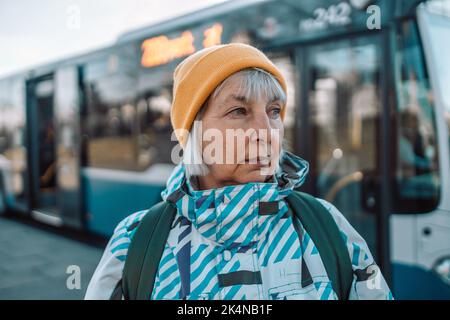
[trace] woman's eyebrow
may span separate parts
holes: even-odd
[[[267,103],[267,107],[268,106],[272,103],[277,102],[281,102],[281,98],[277,96],[272,97]]]
[[[235,100],[240,102],[247,103],[249,102],[247,98],[244,96],[232,94],[228,96],[225,101],[227,101],[231,99]]]
[[[223,101],[225,102],[229,102],[227,101],[233,100],[248,104],[250,102],[245,96],[239,95],[231,94],[227,96],[227,98]],[[268,101],[266,106],[268,106],[272,103],[277,102],[281,102],[281,98],[278,96],[274,96]]]

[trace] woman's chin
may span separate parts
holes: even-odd
[[[244,174],[240,174],[238,178],[238,181],[243,184],[245,183],[258,182],[265,182],[267,179],[269,175],[266,169],[265,171],[263,167],[258,167],[260,168],[249,168],[249,170]]]

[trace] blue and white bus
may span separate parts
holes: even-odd
[[[172,96],[172,74],[177,64],[185,57],[199,49],[220,43],[239,42],[249,43],[263,50],[282,71],[288,82],[289,95],[285,123],[289,149],[310,162],[310,174],[302,190],[333,202],[365,238],[392,287],[396,299],[423,298],[450,298],[450,54],[450,22],[449,1],[383,0],[232,0],[192,13],[123,34],[112,46],[20,72],[0,80],[0,211],[11,212],[54,225],[79,229],[109,237],[117,223],[128,214],[148,207],[158,201],[166,180],[174,165],[170,159],[173,146],[169,113]]]

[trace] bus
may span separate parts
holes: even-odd
[[[212,45],[234,42],[248,43],[262,50],[282,71],[288,83],[288,95],[285,130],[288,149],[310,162],[310,174],[301,189],[335,204],[367,242],[390,285],[396,299],[450,299],[450,93],[450,21],[447,0],[418,1],[414,0],[230,0],[204,9],[122,34],[111,46],[13,74],[0,80],[0,211],[20,215],[59,227],[67,227],[109,237],[117,223],[130,213],[147,208],[160,200],[160,194],[172,169],[171,152],[176,143],[171,137],[170,111],[172,96],[172,77],[174,69],[181,60],[196,51]]]

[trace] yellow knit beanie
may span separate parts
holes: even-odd
[[[183,131],[188,133],[198,112],[209,96],[220,83],[234,73],[243,69],[253,67],[260,68],[272,74],[278,80],[287,97],[287,89],[285,80],[278,68],[269,60],[265,54],[256,48],[246,44],[236,43],[212,46],[201,50],[191,55],[182,61],[176,68],[173,75],[174,79],[173,88],[173,99],[171,111],[171,122],[178,140],[183,147],[186,143],[187,135],[183,135]],[[281,111],[281,118],[284,119],[285,107]]]

